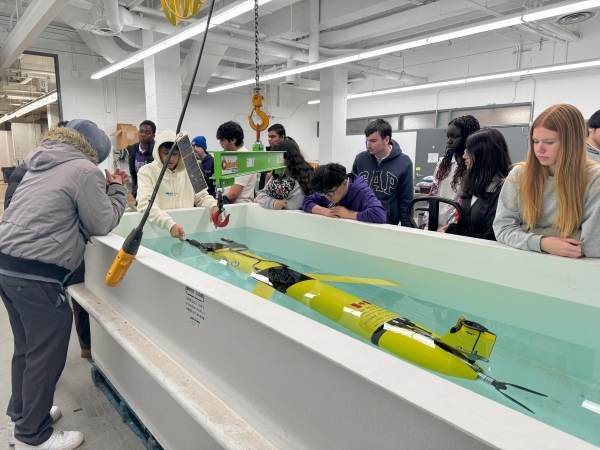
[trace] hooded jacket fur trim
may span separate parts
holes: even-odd
[[[64,127],[51,127],[43,136],[42,134],[41,142],[50,141],[55,141],[69,144],[78,150],[91,162],[96,166],[98,163],[98,156],[96,151],[92,147],[90,143],[86,140],[84,136],[73,129]]]

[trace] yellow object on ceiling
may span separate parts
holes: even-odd
[[[206,3],[206,0],[161,0],[162,6],[166,17],[171,24],[175,26],[180,20],[190,19],[196,16],[201,9],[202,5]]]

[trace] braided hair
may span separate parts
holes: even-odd
[[[438,182],[440,182],[448,176],[452,165],[452,159],[454,156],[458,164],[451,183],[451,187],[456,193],[458,185],[462,184],[462,179],[467,169],[461,154],[448,150],[442,159],[437,170],[437,174]],[[480,125],[477,119],[471,115],[464,115],[456,118],[449,122],[448,126],[454,125],[460,129],[465,143],[468,136],[477,131],[480,130]]]

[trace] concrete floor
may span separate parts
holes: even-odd
[[[73,327],[66,366],[56,388],[54,404],[60,406],[63,416],[56,424],[57,429],[82,431],[85,436],[85,442],[77,449],[84,450],[140,450],[144,448],[139,438],[121,421],[120,417],[104,395],[92,382],[90,372],[92,361],[80,357],[80,349],[74,327]],[[5,308],[0,305],[0,410],[4,411],[9,399],[11,390],[10,367],[13,349],[13,337]],[[8,420],[7,416],[0,415],[0,449],[6,448],[15,449],[7,445],[6,425]],[[0,182],[0,219],[2,215],[4,195],[6,184]]]

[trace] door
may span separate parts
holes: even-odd
[[[444,129],[425,129],[421,130],[417,130],[416,153],[414,164],[415,172],[414,181],[415,185],[420,182],[427,176],[432,176],[438,161],[445,154],[446,146],[446,133]]]
[[[529,126],[508,126],[504,127],[498,126],[492,128],[495,128],[503,134],[507,143],[512,163],[518,163],[526,160],[528,147],[528,140]]]

